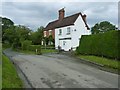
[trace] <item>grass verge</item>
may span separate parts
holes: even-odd
[[[22,88],[23,86],[23,84],[17,73],[15,68],[8,58],[4,55],[2,55],[2,88]]]
[[[119,64],[120,66],[120,61],[118,61],[106,58],[102,57],[95,56],[87,55],[79,55],[78,58],[92,62],[103,65],[105,67],[107,67],[120,70]]]
[[[2,66],[0,61],[0,89],[2,89]]]
[[[42,49],[41,52],[44,53],[53,53],[58,51],[54,49],[53,49]]]
[[[22,50],[18,49],[14,49],[14,51],[26,54],[36,54],[36,52],[34,51]],[[41,53],[43,54],[48,53],[53,53],[58,51],[54,49],[41,49]]]
[[[13,49],[14,51],[26,54],[37,54],[33,51],[23,50],[17,49]]]
[[[0,41],[0,90],[2,89],[2,43]]]

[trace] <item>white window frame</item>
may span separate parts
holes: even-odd
[[[62,35],[62,29],[59,29],[59,35]]]
[[[49,30],[49,36],[52,35],[52,30]]]
[[[47,35],[47,31],[44,31],[44,37],[48,36]]]
[[[63,41],[63,45],[65,46],[66,45],[66,41]]]
[[[67,35],[71,34],[71,27],[67,27],[67,34],[66,32]]]

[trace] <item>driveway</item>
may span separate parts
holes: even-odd
[[[69,56],[64,55],[60,54],[54,54],[36,55],[27,55],[20,53],[14,52],[9,49],[8,49],[3,52],[8,56],[11,57],[13,61],[22,71],[29,82],[32,86],[34,88],[118,88],[118,75],[100,70],[96,68],[79,62],[80,61],[76,59]]]

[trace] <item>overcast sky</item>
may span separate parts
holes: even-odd
[[[91,27],[98,22],[105,21],[109,21],[113,24],[117,25],[118,27],[118,4],[117,0],[114,0],[117,2],[95,2],[92,0],[93,2],[87,2],[90,0],[86,0],[86,2],[80,2],[76,0],[76,3],[74,0],[74,2],[70,0],[69,2],[66,0],[60,2],[56,0],[57,1],[52,0],[50,3],[50,0],[45,0],[45,2],[42,1],[42,0],[38,2],[39,1],[34,0],[34,2],[31,1],[31,0],[28,2],[29,1],[23,2],[15,2],[15,0],[11,0],[11,2],[8,2],[4,0],[4,2],[2,2],[2,11],[1,15],[2,17],[6,17],[12,20],[15,24],[19,24],[24,25],[29,27],[33,30],[36,30],[38,27],[43,26],[45,27],[48,23],[49,22],[58,19],[58,10],[64,7],[65,7],[65,16],[68,16],[76,13],[81,12],[87,15],[87,22],[89,26],[90,27]],[[1,8],[1,4],[0,6]]]

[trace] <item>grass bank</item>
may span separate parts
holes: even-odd
[[[43,54],[46,53],[53,53],[58,51],[54,49],[41,49],[41,51]]]
[[[17,49],[13,49],[14,51],[26,54],[36,54],[36,52],[35,51],[23,50]],[[41,49],[41,53],[43,54],[48,53],[53,53],[58,51],[54,49]]]
[[[120,61],[115,60],[102,57],[95,56],[89,55],[78,55],[77,57],[81,59],[95,63],[102,65],[105,67],[111,68],[114,69],[120,70],[120,66],[118,65],[120,65]]]
[[[2,88],[22,88],[23,86],[23,84],[21,80],[18,75],[14,66],[10,61],[5,55],[2,55]]]
[[[1,59],[0,62],[0,89],[2,89],[2,68]]]
[[[2,89],[2,65],[0,65],[0,89]]]
[[[15,51],[20,53],[29,54],[37,54],[33,51],[25,50],[16,49],[12,49]]]

